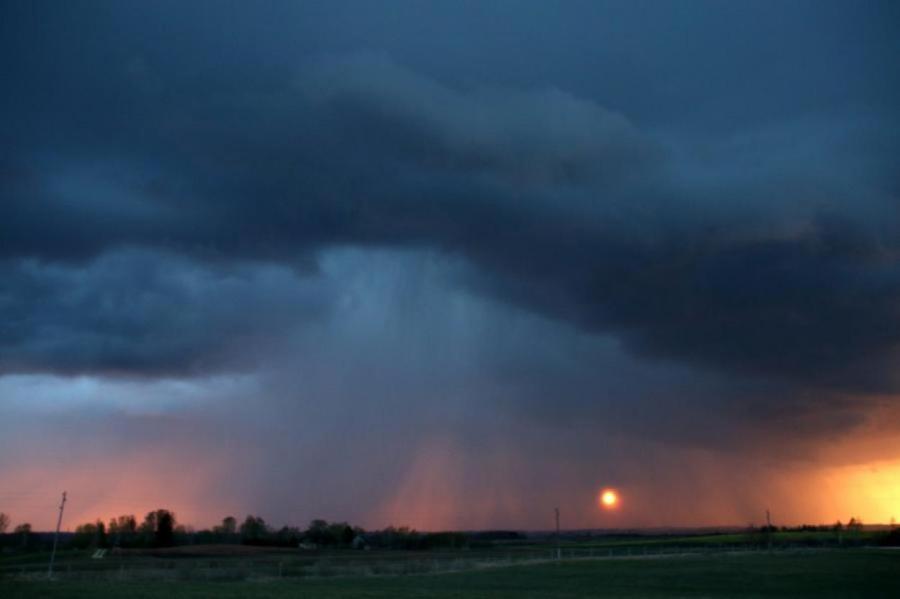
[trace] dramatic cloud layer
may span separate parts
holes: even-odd
[[[252,260],[292,264],[321,249],[341,244],[430,247],[466,257],[476,269],[478,288],[588,328],[617,332],[636,350],[738,370],[790,376],[832,384],[887,386],[900,332],[900,230],[894,202],[895,171],[878,165],[844,165],[847,143],[896,149],[879,131],[826,132],[830,146],[813,150],[828,169],[808,165],[801,156],[792,167],[783,165],[785,136],[755,141],[752,177],[732,164],[726,147],[711,165],[683,164],[664,143],[642,134],[623,117],[559,91],[456,91],[381,59],[321,60],[301,68],[291,89],[271,95],[241,93],[197,99],[178,116],[165,109],[141,115],[140,127],[151,130],[130,147],[131,159],[110,156],[112,149],[98,143],[87,160],[61,155],[62,172],[40,162],[14,170],[2,221],[8,259],[94,260],[94,270],[106,270],[99,256],[134,246],[177,253],[205,261]],[[134,321],[181,328],[171,316],[108,313],[105,320],[141,343]],[[33,270],[25,276],[55,295],[72,281]],[[88,287],[114,287],[116,296],[141,291],[114,273]],[[23,318],[26,329],[5,338],[35,340],[34,326],[48,327],[46,314]],[[151,275],[139,282],[171,300],[166,283]],[[53,339],[46,362],[35,356],[35,368],[53,368],[54,350],[64,341]],[[102,369],[110,355],[99,354],[96,367]],[[829,172],[833,167],[855,167],[854,172]],[[82,320],[77,305],[69,317]],[[208,305],[202,296],[187,301]]]
[[[616,448],[677,445],[704,481],[724,476],[719,467],[688,452],[729,449],[759,456],[754,439],[781,446],[784,458],[810,459],[821,438],[870,428],[873,417],[894,418],[900,354],[900,76],[897,71],[897,6],[788,3],[783,7],[658,4],[649,15],[623,4],[572,6],[558,11],[546,5],[397,7],[394,19],[364,4],[224,8],[217,5],[124,7],[114,3],[85,9],[16,3],[3,9],[0,73],[12,84],[0,103],[0,387],[14,412],[34,427],[23,388],[58,398],[68,381],[90,381],[77,410],[108,392],[154,411],[160,384],[198,384],[197,396],[216,397],[230,376],[254,381],[207,404],[216,431],[240,426],[262,462],[281,451],[306,453],[292,474],[306,478],[335,442],[325,433],[344,423],[357,439],[328,459],[358,480],[373,471],[390,482],[359,481],[380,502],[358,517],[393,519],[453,487],[472,489],[507,467],[541,477],[549,427],[572,436],[550,452],[575,463],[564,487],[594,485],[583,473],[597,465],[645,491],[653,486],[633,473],[663,460],[661,448],[613,466],[590,436],[617,434]],[[431,523],[489,525],[505,511],[516,526],[535,517],[521,496],[541,494],[508,480],[467,521],[450,502],[432,514]],[[496,463],[472,475],[471,452],[486,435]],[[186,454],[215,455],[216,435],[179,440]],[[241,496],[288,514],[269,481],[258,481],[259,497]],[[376,433],[397,436],[380,457],[355,455]],[[317,423],[295,438],[270,433],[284,421]],[[172,401],[162,410],[194,419],[192,401]],[[741,508],[708,519],[741,519]],[[895,436],[899,429],[886,425],[875,436]],[[98,402],[116,414],[123,402]]]

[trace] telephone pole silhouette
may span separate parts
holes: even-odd
[[[58,537],[61,525],[65,503],[67,498],[67,494],[64,490],[59,508],[59,513],[53,544],[48,571],[48,578],[52,578],[53,569],[58,541]]]
[[[561,559],[560,534],[560,514],[559,509],[557,506],[555,509],[556,533],[556,553],[557,561]]]

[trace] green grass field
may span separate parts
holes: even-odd
[[[673,556],[646,558],[580,560],[489,568],[457,573],[426,575],[277,580],[245,582],[182,582],[114,581],[0,582],[0,595],[6,599],[31,597],[102,599],[108,597],[162,598],[173,599],[184,597],[210,598],[341,597],[445,597],[500,598],[511,597],[784,597],[900,597],[900,550],[851,549],[769,554],[764,553]]]

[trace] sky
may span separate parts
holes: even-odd
[[[0,510],[39,529],[53,526],[60,492],[69,493],[65,525],[164,507],[197,528],[251,512],[278,526],[323,518],[375,528],[406,525],[419,529],[550,529],[558,506],[564,528],[759,525],[769,508],[775,524],[837,521],[888,522],[900,512],[900,5],[891,1],[373,2],[14,2],[0,7],[0,468]],[[623,499],[614,511],[598,508],[598,492],[611,486]]]

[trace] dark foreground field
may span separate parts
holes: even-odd
[[[489,567],[472,571],[445,574],[280,580],[237,582],[63,581],[0,582],[0,594],[4,599],[42,597],[65,597],[99,599],[109,597],[162,598],[201,597],[206,598],[379,597],[497,597],[774,597],[900,597],[900,550],[849,549],[767,554],[726,554],[569,560],[561,562]]]

